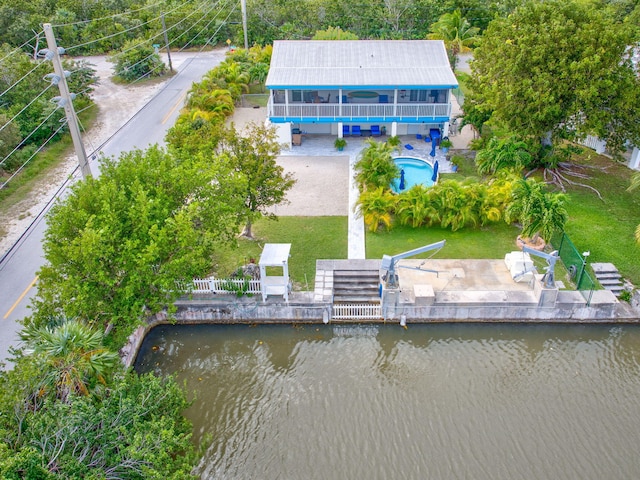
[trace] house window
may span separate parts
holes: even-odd
[[[427,100],[427,91],[425,90],[411,90],[410,93],[410,101],[413,102],[426,102]]]
[[[299,102],[312,103],[317,96],[317,91],[305,90],[291,90],[291,102]]]

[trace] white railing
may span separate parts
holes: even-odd
[[[232,279],[219,279],[212,277],[203,279],[195,278],[193,280],[193,288],[192,293],[200,294],[211,293],[217,294],[232,293],[236,293],[241,292],[245,294],[257,294],[261,293],[261,284],[260,280],[250,279],[252,280]]]
[[[381,319],[381,305],[349,304],[333,304],[333,310],[332,319],[358,320],[359,319]]]
[[[421,103],[401,104],[305,104],[275,104],[270,100],[268,106],[268,116],[293,120],[324,119],[331,119],[337,121],[349,121],[353,119],[361,120],[372,119],[384,119],[403,121],[416,120],[422,118],[449,118],[451,114],[451,104],[447,103],[425,104]]]

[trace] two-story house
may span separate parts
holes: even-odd
[[[436,128],[443,137],[447,135],[451,112],[451,90],[459,85],[449,63],[444,43],[438,40],[337,40],[333,41],[275,41],[266,85],[269,91],[268,120],[277,127],[280,142],[291,144],[291,132],[299,130],[309,134],[342,135],[368,135],[372,132],[390,135],[428,134]]]

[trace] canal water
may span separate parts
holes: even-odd
[[[176,376],[196,398],[186,414],[195,424],[195,440],[208,446],[196,472],[203,478],[230,479],[595,479],[640,479],[640,328],[629,326],[462,325],[411,325],[406,330],[397,325],[209,326],[164,326],[153,329],[146,339],[136,365],[137,371]]]

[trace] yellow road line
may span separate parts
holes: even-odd
[[[32,287],[34,286],[38,279],[38,276],[36,276],[28,287],[24,290],[20,296],[5,315],[4,315],[3,319],[7,319],[9,316],[24,298]]]
[[[175,111],[177,109],[180,107],[187,94],[185,90],[180,96],[178,100],[168,113],[166,114],[161,123],[164,124],[168,121],[171,116]]]

